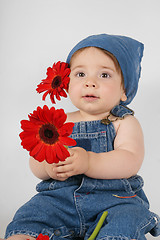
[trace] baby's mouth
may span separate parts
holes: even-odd
[[[94,95],[87,95],[83,96],[84,99],[90,101],[96,100],[100,97],[98,97]]]

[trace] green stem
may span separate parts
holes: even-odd
[[[105,210],[102,215],[95,228],[93,232],[89,238],[87,239],[90,240],[94,240],[97,235],[99,232],[103,224],[105,219],[108,214],[107,210],[106,212]]]

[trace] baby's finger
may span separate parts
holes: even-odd
[[[72,165],[62,165],[64,166],[59,166],[56,168],[56,172],[59,173],[63,173],[68,172],[73,170],[73,169]]]
[[[61,166],[67,165],[72,163],[72,159],[73,158],[69,157],[64,160],[66,161],[61,161],[55,165],[58,166],[56,167]]]
[[[65,165],[65,161],[60,161],[54,165],[56,166],[54,167],[61,166]]]
[[[72,176],[73,175],[72,172],[66,172],[62,173],[57,173],[57,177],[60,178],[67,178]]]

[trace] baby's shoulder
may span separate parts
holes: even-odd
[[[117,133],[119,129],[131,129],[136,131],[139,128],[141,128],[140,124],[136,117],[132,115],[126,115],[123,119],[119,119],[113,122],[113,124],[115,128],[115,129]]]
[[[80,120],[80,116],[79,111],[74,111],[76,112],[71,112],[67,113],[67,118],[66,122],[79,122]]]

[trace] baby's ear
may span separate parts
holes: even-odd
[[[123,101],[123,102],[127,100],[127,97],[125,92],[123,92],[121,97],[121,101]]]

